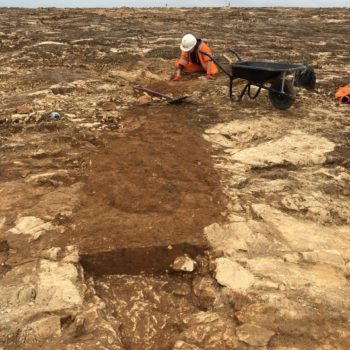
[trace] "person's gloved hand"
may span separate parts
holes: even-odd
[[[180,76],[179,75],[175,75],[172,80],[175,81],[179,81],[180,80]]]
[[[214,79],[213,75],[209,74],[207,74],[206,77],[208,80],[214,80]]]

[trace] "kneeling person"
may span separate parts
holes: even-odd
[[[181,42],[180,49],[182,50],[180,58],[176,60],[175,67],[176,65],[176,73],[173,79],[174,81],[178,81],[180,78],[181,72],[189,73],[198,72],[205,72],[208,79],[213,79],[213,76],[218,73],[218,69],[213,61],[210,60],[210,58],[200,53],[200,51],[210,54],[212,54],[211,50],[207,44],[200,39],[197,38],[191,34],[188,34],[183,37]]]

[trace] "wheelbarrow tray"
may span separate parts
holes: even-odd
[[[282,110],[288,109],[293,103],[295,99],[295,95],[293,87],[295,82],[296,76],[302,77],[305,72],[311,71],[310,81],[298,84],[303,87],[313,89],[316,77],[311,67],[301,64],[293,64],[258,61],[243,61],[236,51],[229,49],[237,58],[238,62],[233,62],[224,55],[228,63],[228,69],[226,68],[209,54],[202,51],[200,52],[206,56],[217,65],[220,70],[228,76],[229,80],[229,96],[232,101],[239,102],[245,94],[251,99],[257,98],[262,88],[268,90],[270,100],[273,106]],[[237,98],[233,94],[233,82],[237,79],[242,79],[248,81]],[[257,91],[252,94],[251,86],[258,87]],[[288,75],[292,75],[294,79],[290,80],[285,79]],[[265,86],[265,83],[270,84]]]
[[[247,80],[253,83],[261,84],[269,81],[278,79],[283,73],[288,74],[297,71],[305,69],[305,65],[290,64],[269,62],[259,61],[241,61],[236,63],[231,63],[232,73],[231,73],[233,78],[239,78]]]

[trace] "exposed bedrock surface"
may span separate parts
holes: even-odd
[[[36,10],[0,9],[0,349],[87,350],[169,350],[267,349],[272,350],[348,350],[350,346],[349,318],[350,238],[349,107],[336,102],[333,97],[337,86],[349,83],[349,39],[343,34],[349,32],[349,9],[69,9],[51,9]],[[178,82],[171,81],[182,32],[179,26],[208,41],[218,58],[229,47],[237,49],[244,59],[309,64],[317,71],[316,91],[297,89],[295,102],[288,111],[280,111],[273,108],[265,91],[257,99],[231,103],[227,97],[227,77],[220,73],[213,82],[200,75],[185,76]],[[177,106],[134,90],[134,85],[142,85],[175,97],[191,95],[187,103]],[[243,82],[238,81],[235,90],[244,87]]]

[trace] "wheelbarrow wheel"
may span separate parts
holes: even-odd
[[[281,90],[282,84],[282,80],[277,80],[273,82],[272,83],[270,89],[274,89],[269,91],[269,98],[271,102],[274,107],[281,110],[285,110],[289,108],[294,102],[295,98],[295,93],[291,81],[287,80],[285,82],[284,87],[284,91],[287,95],[279,93],[275,91],[272,90],[282,91]]]

